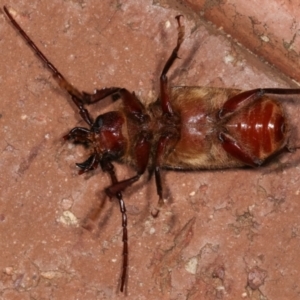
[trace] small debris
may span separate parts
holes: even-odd
[[[66,211],[72,207],[73,203],[73,201],[71,199],[65,198],[63,200],[62,198],[61,204],[62,208]]]
[[[62,276],[61,272],[53,271],[48,271],[44,272],[41,272],[41,277],[48,279],[59,278]]]
[[[151,235],[155,233],[155,228],[153,227],[151,227],[149,231],[149,232]]]
[[[68,210],[63,212],[62,216],[59,217],[58,221],[63,224],[70,226],[79,226],[79,224],[78,220],[74,214],[70,211],[69,212]]]
[[[197,257],[193,257],[185,264],[185,268],[187,272],[194,275],[195,274],[196,274],[197,269],[198,261]]]
[[[260,286],[264,284],[264,281],[267,275],[267,273],[266,271],[259,268],[259,267],[255,267],[251,269],[248,274],[248,285],[251,289],[255,290],[259,288]]]
[[[3,272],[7,275],[12,275],[13,273],[13,268],[11,267],[8,267],[4,268]]]
[[[212,274],[212,275],[214,278],[218,278],[222,280],[224,280],[225,274],[225,270],[223,266],[219,266],[215,268]]]
[[[265,42],[269,42],[270,40],[267,36],[263,35],[259,37],[261,38],[260,39]]]

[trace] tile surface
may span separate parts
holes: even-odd
[[[77,175],[75,162],[85,161],[89,150],[63,142],[62,136],[75,126],[85,126],[69,98],[57,85],[49,73],[1,13],[0,18],[0,91],[0,146],[1,150],[0,169],[0,299],[117,299],[125,297],[118,291],[121,267],[122,241],[121,217],[117,202],[106,199],[103,189],[109,185],[109,178],[98,169],[90,175]],[[147,181],[147,175],[123,194],[128,213],[129,251],[129,264],[126,294],[129,299],[297,299],[300,293],[299,278],[300,263],[298,254],[300,245],[299,152],[282,155],[264,168],[214,171],[185,172],[163,171],[164,193],[166,204],[159,217],[155,219],[149,214],[157,202],[154,180]],[[285,75],[294,75],[271,67],[236,43],[221,30],[215,29],[226,24],[213,25],[205,20],[216,6],[204,9],[195,1],[194,12],[174,2],[121,0],[89,1],[33,1],[29,4],[22,0],[4,3],[16,10],[16,19],[51,61],[78,89],[90,92],[94,89],[109,86],[121,86],[135,92],[145,104],[155,100],[159,93],[159,76],[164,64],[176,42],[176,14],[185,15],[186,37],[180,53],[180,58],[170,72],[170,82],[175,85],[230,87],[244,89],[263,87],[296,87],[295,83]],[[284,104],[292,123],[292,145],[299,145],[299,97],[288,97]],[[101,205],[102,209],[98,219],[92,224],[93,230],[85,230],[81,225],[94,207]],[[135,174],[132,168],[116,164],[118,178],[123,179]],[[89,107],[94,117],[110,108],[108,102]],[[270,23],[277,23],[276,12],[268,16]],[[299,45],[295,43],[295,52],[299,53]],[[204,16],[198,17],[200,11],[204,11]],[[226,14],[231,23],[232,17]]]

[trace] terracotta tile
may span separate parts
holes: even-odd
[[[98,170],[89,175],[78,176],[74,163],[84,161],[88,154],[88,150],[62,141],[62,136],[75,126],[85,126],[69,99],[7,21],[1,14],[0,23],[0,87],[1,91],[0,112],[0,146],[2,150],[0,164],[0,298],[7,299],[117,299],[125,297],[118,291],[121,267],[122,249],[121,215],[116,200],[109,201],[102,190],[109,185],[109,177]],[[295,299],[299,293],[299,179],[298,164],[300,154],[296,152],[282,156],[264,168],[197,172],[163,172],[163,179],[166,204],[159,217],[155,219],[149,214],[157,202],[154,180],[148,182],[147,176],[123,193],[128,212],[129,258],[127,297],[134,299]],[[176,42],[176,22],[174,17],[183,12],[185,16],[186,39],[180,52],[180,58],[170,72],[170,81],[175,85],[206,85],[247,89],[259,87],[295,87],[290,79],[261,61],[211,25],[172,5],[153,5],[152,1],[65,1],[6,2],[18,12],[16,19],[28,33],[51,61],[78,89],[87,91],[108,86],[120,86],[136,92],[145,104],[157,99],[159,88],[158,79],[164,64]],[[102,211],[91,232],[81,226],[91,209],[103,203]],[[299,107],[295,101],[287,101],[285,105],[294,127],[298,125]],[[121,165],[116,165],[118,178],[122,179],[134,175],[134,169]],[[103,112],[108,102],[88,107],[94,116]],[[297,145],[298,133],[296,129],[292,141]]]
[[[275,66],[284,73],[300,82],[300,74],[299,70],[300,64],[300,58],[298,50],[300,46],[299,31],[300,27],[299,23],[300,15],[299,4],[294,1],[269,1],[265,0],[261,1],[240,1],[236,0],[224,1],[205,1],[201,0],[195,1],[186,0],[185,2],[199,15],[210,21],[218,27],[220,27],[243,45],[243,46]]]

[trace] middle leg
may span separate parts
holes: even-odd
[[[181,24],[180,19],[182,16],[181,15],[177,16],[176,15],[176,19],[178,24],[178,31],[177,44],[176,46],[173,50],[164,67],[162,73],[160,77],[160,94],[161,92],[160,98],[162,110],[164,114],[168,114],[173,115],[173,110],[170,102],[169,87],[167,74],[170,68],[178,57],[178,52],[182,43],[184,39],[185,27]]]

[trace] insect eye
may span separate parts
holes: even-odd
[[[91,129],[91,130],[95,132],[99,130],[103,125],[103,120],[102,115],[101,115],[97,117]]]
[[[286,126],[284,122],[281,126],[281,132],[284,133],[286,132]]]

